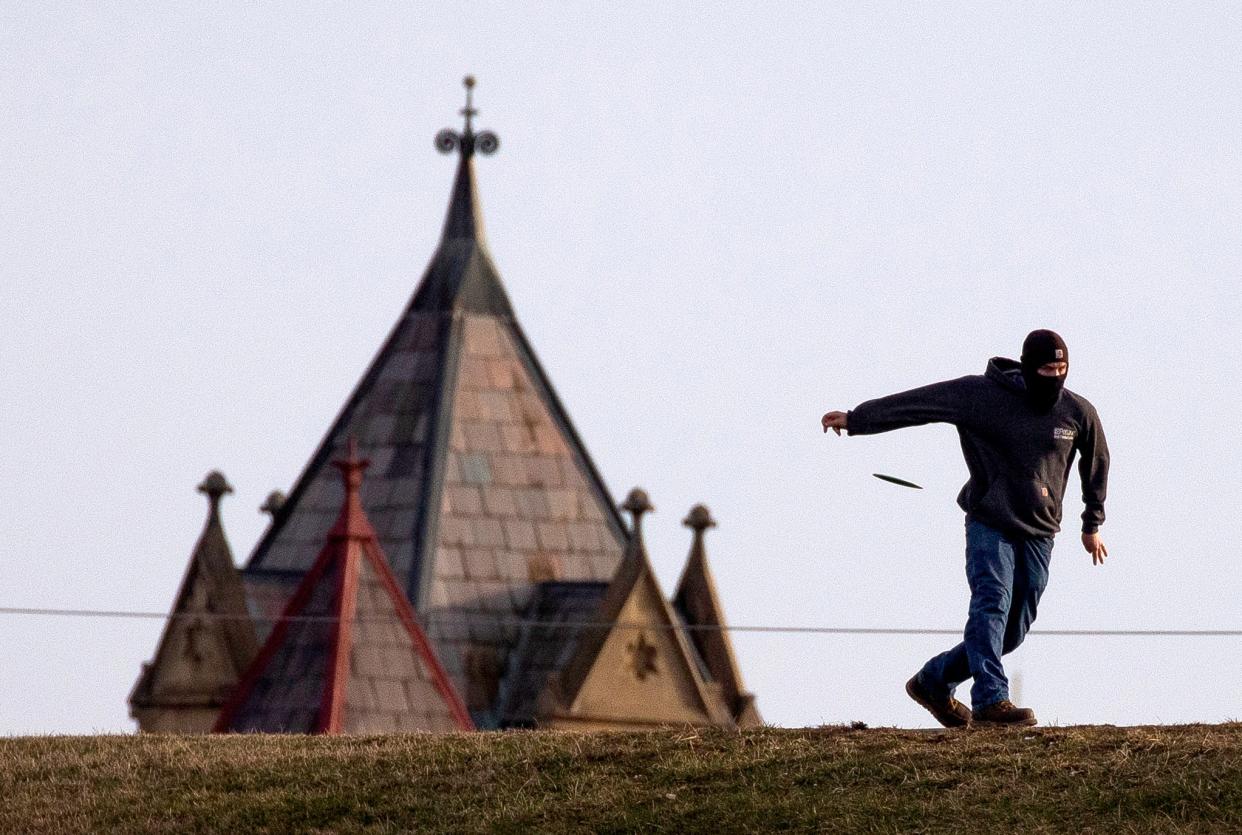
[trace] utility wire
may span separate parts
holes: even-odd
[[[962,635],[962,629],[807,626],[684,624],[658,624],[616,621],[557,621],[517,618],[491,611],[452,609],[442,613],[433,613],[422,619],[425,624],[465,623],[484,618],[499,626],[527,627],[549,629],[677,629],[711,632],[848,635]],[[186,619],[208,621],[277,622],[279,617],[232,615],[207,612],[162,612],[96,609],[68,609],[25,607],[0,607],[0,615],[152,620]],[[1242,637],[1242,629],[1034,629],[1030,635],[1072,637]],[[304,615],[287,618],[291,622],[309,623],[338,621],[336,617],[324,615]],[[390,619],[356,618],[355,623],[390,622]]]

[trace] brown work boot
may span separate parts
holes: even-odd
[[[1031,709],[1016,707],[1010,700],[1006,699],[980,708],[974,712],[974,723],[978,724],[1014,726],[1031,726],[1038,723],[1034,713]]]
[[[906,692],[915,701],[928,710],[939,723],[945,727],[965,727],[971,723],[972,715],[970,710],[951,696],[936,697],[925,688],[918,673],[906,683]]]

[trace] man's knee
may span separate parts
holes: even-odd
[[[1003,653],[1011,652],[1020,646],[1023,642],[1027,633],[1035,618],[1035,610],[1033,606],[1019,611],[1012,611],[1007,625],[1002,648]]]
[[[1006,634],[1002,647],[1002,654],[1008,654],[1014,651],[1024,642],[1025,634],[1025,630],[1018,631],[1010,630]]]
[[[992,589],[979,589],[972,595],[969,609],[970,615],[985,617],[989,619],[1003,619],[1008,618],[1011,610],[1012,599],[1008,590],[1000,588]]]

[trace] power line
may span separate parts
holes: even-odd
[[[693,624],[659,624],[616,621],[551,621],[512,617],[491,611],[454,609],[447,612],[436,612],[423,619],[425,624],[463,623],[488,618],[496,625],[524,628],[559,629],[682,629],[688,631],[718,631],[740,633],[901,636],[918,635],[962,635],[962,629],[816,626],[737,625]],[[280,617],[247,616],[205,612],[187,612],[173,613],[127,610],[45,608],[32,607],[0,607],[0,615],[149,620],[174,620],[276,622]],[[1242,637],[1242,629],[1034,629],[1029,635],[1059,637]],[[290,622],[335,622],[337,618],[330,616],[305,615],[288,618]],[[388,621],[364,618],[354,620],[360,623]]]

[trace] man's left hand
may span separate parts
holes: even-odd
[[[1108,554],[1107,550],[1102,540],[1097,532],[1095,533],[1083,533],[1081,538],[1085,550],[1092,556],[1093,564],[1099,565],[1103,563]]]
[[[842,429],[848,429],[848,413],[840,411],[830,411],[823,416],[821,420],[822,427],[825,433],[831,428],[840,437]]]

